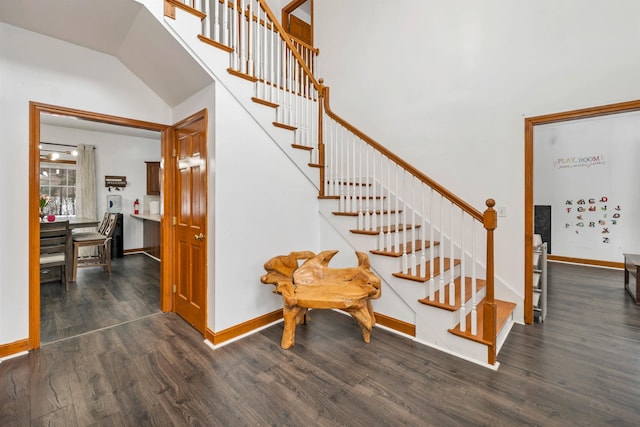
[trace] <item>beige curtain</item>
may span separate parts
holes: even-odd
[[[80,144],[78,147],[78,155],[76,161],[77,166],[76,177],[76,216],[84,218],[97,219],[97,192],[95,170],[95,146]],[[92,255],[95,250],[92,248],[80,248],[79,255],[84,256]],[[95,231],[95,227],[81,230],[82,231]]]

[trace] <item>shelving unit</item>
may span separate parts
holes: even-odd
[[[543,322],[546,316],[547,310],[547,242],[543,243],[539,235],[534,235],[534,242],[533,265],[534,266],[533,289],[533,298],[534,318],[539,322]]]

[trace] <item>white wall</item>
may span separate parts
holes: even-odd
[[[9,343],[28,337],[28,218],[25,214],[28,206],[29,164],[29,101],[33,101],[166,124],[170,116],[170,108],[119,62],[113,57],[0,23],[0,87],[2,91],[0,98],[0,129],[4,130],[1,141],[3,156],[0,178],[4,183],[1,194],[13,209],[2,209],[0,225],[0,298],[0,343]]]
[[[160,161],[161,150],[160,143],[160,132],[157,139],[151,139],[118,134],[92,131],[47,125],[41,125],[41,140],[54,143],[77,145],[86,144],[95,146],[97,201],[98,220],[102,218],[102,214],[107,208],[106,203],[107,195],[122,195],[123,231],[123,249],[138,249],[143,247],[143,227],[142,220],[133,218],[129,215],[133,212],[133,203],[138,197],[142,210],[143,197],[146,193],[146,166],[145,161]],[[104,185],[104,175],[126,176],[127,186],[120,191],[112,190],[110,193]]]
[[[640,223],[637,219],[640,212],[640,200],[635,191],[630,191],[636,183],[640,183],[640,170],[637,165],[640,160],[640,111],[550,124],[534,127],[534,205],[551,205],[551,246],[553,255],[619,262],[623,262],[623,252],[637,253],[640,249]]]
[[[317,190],[295,166],[287,156],[264,133],[255,122],[244,119],[245,113],[226,90],[220,88],[216,93],[216,181],[215,185],[216,199],[216,264],[215,268],[216,294],[215,331],[221,330],[282,307],[282,298],[272,293],[274,286],[261,284],[258,278],[265,273],[263,266],[266,261],[275,256],[303,250],[318,251],[319,222]],[[248,318],[246,312],[255,314]]]
[[[524,118],[556,112],[631,100],[640,98],[640,62],[635,52],[640,41],[640,26],[636,23],[640,12],[640,2],[629,0],[610,1],[596,0],[542,0],[533,2],[456,0],[452,1],[405,0],[401,3],[378,0],[324,0],[314,2],[314,40],[320,52],[320,73],[331,90],[331,106],[335,112],[479,209],[484,210],[485,198],[494,198],[499,206],[506,207],[507,217],[499,219],[496,234],[496,275],[514,288],[522,289],[524,265]]]

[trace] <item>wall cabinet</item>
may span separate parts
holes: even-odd
[[[160,195],[160,162],[149,162],[145,162],[147,167],[147,195]]]

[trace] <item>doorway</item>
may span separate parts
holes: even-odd
[[[313,47],[313,0],[294,0],[285,6],[282,10],[282,26],[289,35],[305,43],[310,47]]]
[[[531,324],[533,320],[533,265],[531,261],[533,257],[534,213],[534,132],[535,126],[567,121],[596,117],[613,114],[640,110],[640,101],[627,102],[564,112],[541,116],[525,118],[525,237],[524,241],[525,271],[524,319],[526,324]],[[573,260],[573,262],[581,262],[585,260]]]
[[[166,136],[167,125],[148,122],[49,105],[30,102],[30,146],[29,197],[30,202],[29,213],[29,338],[29,349],[40,348],[41,340],[41,293],[39,259],[40,242],[39,237],[39,218],[38,214],[40,187],[40,151],[39,146],[41,139],[40,131],[42,115],[53,115],[77,119],[87,122],[114,125],[148,130],[161,133],[161,157],[164,158],[167,149]],[[160,288],[159,293],[159,307],[161,311],[169,311],[171,307],[169,295],[169,268],[163,263],[160,268],[159,275]],[[161,221],[161,228],[167,227],[166,221]]]

